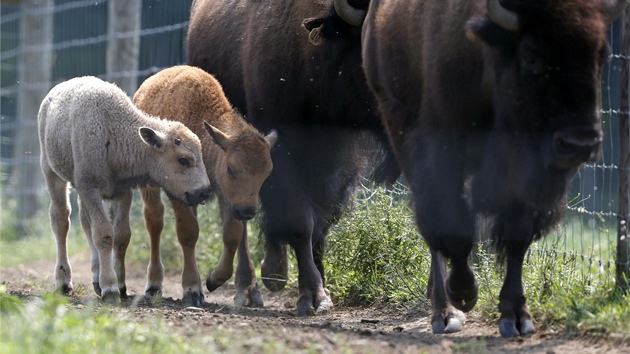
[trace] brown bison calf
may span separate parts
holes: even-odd
[[[72,183],[78,193],[81,224],[91,247],[94,290],[107,302],[117,302],[126,296],[124,257],[130,238],[129,213],[133,186],[152,184],[161,186],[171,197],[189,205],[200,203],[210,195],[210,185],[201,156],[200,139],[182,124],[152,117],[138,110],[124,92],[114,85],[93,77],[82,77],[69,80],[54,87],[42,102],[38,116],[39,135],[41,150],[41,166],[51,199],[50,210],[51,225],[57,241],[57,261],[55,272],[57,290],[67,294],[72,293],[71,267],[67,255],[66,239],[70,224],[70,208],[67,183]],[[103,201],[107,201],[110,210],[106,211]],[[112,221],[107,217],[109,211]]]
[[[212,291],[229,279],[233,273],[233,263],[235,252],[239,249],[237,273],[237,293],[234,300],[236,305],[263,306],[263,301],[256,284],[254,268],[249,255],[246,226],[247,221],[255,216],[258,204],[258,194],[262,184],[272,171],[270,151],[278,139],[275,130],[265,136],[245,121],[232,107],[225,96],[222,87],[214,77],[197,68],[186,66],[176,66],[162,71],[146,80],[134,95],[135,104],[146,112],[178,120],[186,125],[202,139],[203,157],[207,173],[219,202],[223,226],[224,249],[219,263],[208,277],[206,283],[208,290]],[[175,198],[170,198],[176,217],[177,236],[183,250],[184,264],[182,275],[183,301],[195,305],[203,304],[203,292],[195,259],[194,250],[199,234],[196,207],[187,206]],[[162,291],[163,267],[160,259],[159,246],[160,234],[163,228],[164,209],[160,197],[159,188],[142,188],[145,221],[151,240],[151,257],[148,269],[146,295],[150,297],[158,294]]]

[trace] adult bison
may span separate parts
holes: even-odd
[[[186,46],[187,64],[199,67],[215,76],[221,83],[228,98],[261,131],[277,129],[279,143],[272,152],[274,169],[260,191],[261,201],[264,210],[265,258],[262,265],[263,282],[271,290],[280,290],[286,283],[287,274],[286,243],[294,249],[298,263],[299,292],[296,312],[301,315],[330,308],[332,303],[325,287],[325,276],[322,261],[326,234],[341,212],[366,165],[369,150],[375,146],[370,131],[380,135],[383,142],[388,143],[376,113],[376,105],[367,85],[361,65],[360,28],[347,23],[338,16],[331,1],[309,1],[197,0],[192,7]],[[355,1],[353,5],[367,10],[367,1]],[[397,167],[381,171],[396,171],[388,177],[397,178]]]
[[[466,1],[448,0],[416,1],[372,0],[363,24],[363,56],[366,75],[375,95],[399,164],[411,187],[418,227],[431,249],[432,259],[428,293],[433,305],[432,329],[436,333],[459,331],[461,326],[459,310],[469,311],[476,303],[478,287],[467,259],[475,242],[475,213],[481,213],[494,219],[492,237],[507,262],[506,277],[500,293],[500,333],[504,336],[524,335],[535,330],[527,308],[521,279],[524,256],[530,244],[557,223],[565,210],[567,185],[579,166],[598,159],[602,137],[599,112],[599,81],[601,70],[609,55],[605,28],[624,10],[627,0],[583,0],[567,1],[545,0]],[[447,276],[445,263],[450,260],[451,269]],[[361,19],[361,11],[353,14]]]

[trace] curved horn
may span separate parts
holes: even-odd
[[[609,25],[622,15],[624,10],[628,4],[628,0],[617,0],[615,1],[603,1],[602,6],[602,13],[606,19],[606,24]]]
[[[366,14],[366,11],[355,8],[348,4],[347,0],[334,0],[334,8],[338,15],[342,19],[349,24],[355,27],[359,27],[361,24]]]
[[[516,13],[509,10],[505,8],[500,4],[499,0],[487,0],[487,14],[492,22],[508,31],[515,32],[518,30],[519,26],[518,18]]]

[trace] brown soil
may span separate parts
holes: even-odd
[[[244,341],[238,345],[245,351],[270,336],[295,352],[346,353],[526,353],[630,353],[630,345],[614,339],[595,339],[591,337],[579,337],[566,333],[556,333],[550,330],[538,330],[535,334],[522,338],[506,339],[499,336],[496,324],[479,321],[473,311],[461,332],[447,335],[435,335],[431,333],[428,315],[404,309],[385,307],[374,307],[362,308],[337,306],[330,313],[299,318],[295,314],[296,291],[291,289],[272,294],[263,288],[265,308],[259,309],[246,308],[238,310],[232,306],[233,285],[228,284],[211,293],[206,293],[205,304],[202,309],[186,307],[180,300],[181,292],[178,275],[166,277],[164,284],[164,298],[161,303],[152,305],[142,296],[124,302],[121,308],[140,323],[161,316],[168,325],[183,336],[198,337],[218,329],[242,335]],[[54,285],[54,262],[42,261],[33,264],[0,268],[0,283],[5,284],[8,292],[21,297],[38,296],[51,291]],[[73,296],[72,303],[77,309],[86,308],[83,304],[97,299],[92,290],[88,255],[71,257],[75,288],[80,289],[82,284],[86,290]],[[127,285],[129,295],[144,295],[144,266],[129,266]]]

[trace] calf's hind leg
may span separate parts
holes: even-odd
[[[219,202],[222,209],[221,214],[223,219],[222,228],[222,234],[223,248],[220,260],[206,280],[206,285],[209,291],[213,291],[232,277],[234,271],[233,266],[234,257],[241,241],[246,235],[245,223],[232,217],[229,210],[227,203]]]
[[[55,271],[56,287],[56,291],[69,296],[73,293],[72,272],[67,251],[67,236],[70,226],[70,212],[71,210],[68,195],[68,183],[60,178],[44,164],[41,169],[43,170],[51,201],[49,211],[51,227],[56,240],[57,252]]]
[[[95,293],[99,296],[101,296],[101,290],[99,282],[100,267],[99,256],[92,237],[92,229],[89,214],[87,208],[83,205],[80,195],[78,200],[81,225],[89,245],[91,254],[91,269],[93,278],[92,282]]]
[[[86,216],[89,220],[91,235],[91,239],[98,254],[99,266],[99,274],[98,285],[95,285],[95,289],[99,288],[101,291],[101,297],[104,302],[109,303],[116,303],[120,302],[120,292],[116,275],[113,264],[114,230],[105,213],[98,189],[87,189],[77,186],[77,190],[81,201],[81,207],[87,214]]]
[[[144,187],[139,189],[144,203],[143,212],[145,225],[150,237],[150,258],[147,270],[147,280],[145,290],[145,296],[148,297],[162,296],[164,273],[164,267],[161,260],[160,247],[160,239],[164,226],[164,207],[160,195],[161,189],[157,187]]]

